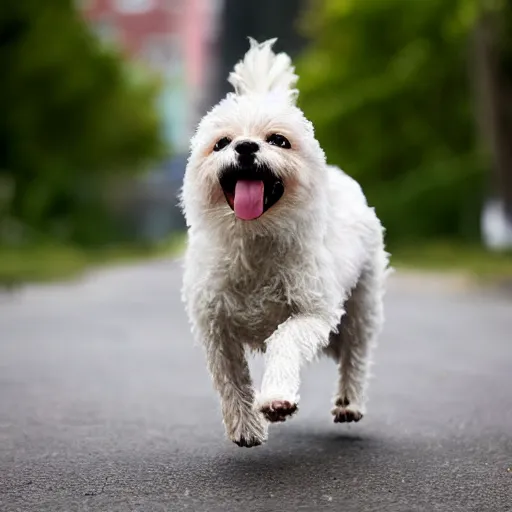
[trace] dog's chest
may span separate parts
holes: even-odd
[[[255,349],[263,348],[264,341],[273,333],[276,328],[290,316],[291,308],[287,299],[287,293],[283,282],[276,276],[272,276],[262,280],[244,280],[234,281],[230,278],[222,305],[218,310],[219,316],[218,320],[229,327],[230,333],[236,340],[244,343]]]

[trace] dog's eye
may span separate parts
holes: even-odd
[[[269,144],[282,148],[286,149],[290,149],[291,145],[287,138],[282,135],[278,134],[271,134],[266,139]]]
[[[221,150],[228,146],[231,142],[231,139],[227,137],[223,137],[217,141],[213,149],[213,151],[217,151],[216,152]]]

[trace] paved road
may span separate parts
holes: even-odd
[[[301,411],[290,423],[272,428],[270,440],[263,448],[241,449],[224,440],[217,400],[211,389],[200,348],[192,344],[179,300],[180,268],[176,262],[157,263],[99,273],[74,284],[30,288],[15,296],[0,296],[0,511],[9,511],[229,511],[350,511],[359,512],[512,511],[512,300],[421,281],[394,278],[387,300],[388,322],[377,356],[369,414],[359,425],[334,425],[328,413],[335,380],[335,366],[326,359],[305,371]]]

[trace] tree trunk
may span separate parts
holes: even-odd
[[[512,248],[512,80],[506,73],[502,64],[499,36],[500,32],[500,21],[499,14],[484,11],[476,25],[474,36],[474,63],[476,94],[477,118],[481,139],[489,155],[492,172],[491,186],[493,196],[485,206],[482,218],[482,228],[484,240],[489,247],[499,249]]]

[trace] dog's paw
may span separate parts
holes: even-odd
[[[233,442],[240,447],[244,447],[249,448],[262,445],[265,441],[265,440],[259,437],[255,436],[250,436],[246,437],[244,436],[240,436],[242,437],[232,439]]]
[[[335,407],[332,411],[334,418],[334,423],[354,422],[358,422],[363,418],[363,414],[359,411],[343,407]]]
[[[267,427],[261,416],[256,414],[253,412],[242,420],[240,419],[233,421],[231,428],[227,428],[227,434],[230,440],[240,447],[246,447],[248,448],[262,445],[267,439]]]
[[[285,400],[273,400],[267,402],[260,405],[260,411],[269,422],[284,422],[287,417],[291,416],[297,412],[298,408],[298,403],[292,402]]]
[[[345,400],[337,400],[335,407],[333,408],[331,412],[334,417],[334,423],[345,423],[356,422],[360,421],[363,417],[363,413],[359,407],[350,404],[348,400],[344,399]]]

